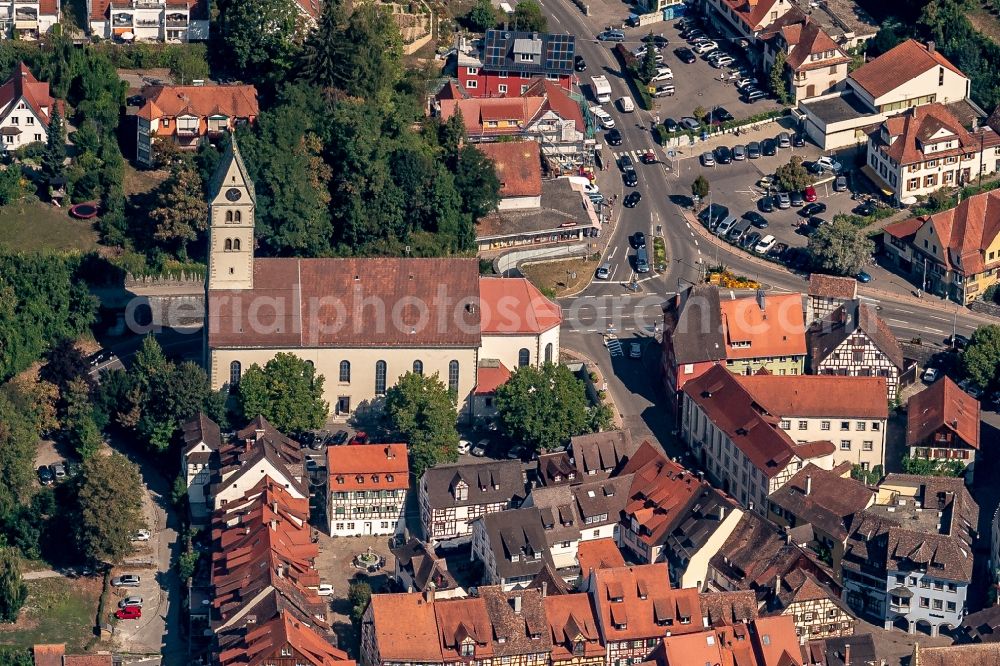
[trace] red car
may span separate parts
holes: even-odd
[[[656,164],[657,160],[655,153],[651,150],[642,153],[641,160],[644,164]]]
[[[348,444],[350,445],[366,444],[368,442],[369,438],[366,432],[362,431],[358,431],[351,439]]]
[[[135,606],[128,606],[115,611],[115,617],[120,620],[131,620],[140,619],[142,615],[141,607]]]
[[[804,191],[804,198],[806,202],[813,202],[817,201],[817,196],[815,188],[812,186],[807,186]]]

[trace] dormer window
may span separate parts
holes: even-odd
[[[475,657],[475,645],[474,641],[470,638],[465,638],[462,642],[460,646],[460,655],[463,657]]]
[[[385,478],[386,482],[391,483],[394,481],[394,476],[391,474],[387,474]]]
[[[521,557],[517,554],[512,554],[510,557],[510,561],[513,562],[519,562]]]
[[[343,476],[337,476],[336,479],[336,483],[341,485],[345,483],[345,480]]]
[[[373,474],[371,478],[372,482],[374,483],[378,483],[379,481],[379,477],[377,474]]]
[[[359,485],[364,483],[364,476],[360,474],[356,476],[356,481]]]
[[[585,643],[581,638],[575,641],[573,648],[573,652],[572,650],[574,656],[580,656],[584,655],[585,649]]]

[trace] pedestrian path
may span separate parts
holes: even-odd
[[[606,344],[611,357],[623,356],[623,352],[620,340],[614,336],[609,336],[607,339]]]
[[[653,150],[655,155],[657,153],[652,146],[648,148],[636,150],[614,152],[613,155],[616,163],[618,163],[622,157],[626,156],[630,157],[635,164],[640,164],[642,156]]]

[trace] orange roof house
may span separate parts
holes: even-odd
[[[586,575],[590,570],[621,567],[625,566],[625,562],[620,550],[613,539],[609,538],[581,541],[578,546],[577,558],[582,574]]]
[[[349,659],[346,653],[336,648],[315,632],[310,625],[295,618],[290,612],[283,610],[273,619],[247,632],[242,641],[221,652],[217,663],[221,666],[260,666],[277,662],[282,659],[293,659],[295,663],[313,666],[355,666],[354,660]]]
[[[867,63],[850,74],[849,79],[875,100],[889,93],[920,75],[935,68],[942,67],[963,78],[966,76],[939,52],[913,39],[908,39],[882,55]]]
[[[480,301],[482,313],[481,328],[483,335],[511,335],[544,333],[562,324],[561,308],[543,294],[529,280],[491,277],[485,277],[480,280]]]
[[[599,663],[604,663],[605,650],[589,596],[585,594],[562,594],[546,596],[543,600],[546,618],[551,636],[552,644],[551,659],[553,664],[566,663],[579,664],[581,658]]]
[[[535,208],[539,205],[538,199],[542,193],[541,158],[539,144],[534,140],[518,142],[481,143],[478,147],[493,162],[501,187],[500,193],[501,199],[500,208],[510,207],[509,202],[506,207],[504,199],[535,198]]]
[[[744,359],[768,357],[804,357],[806,352],[805,325],[801,294],[770,295],[721,300],[722,330],[725,342],[727,359]]]
[[[957,460],[967,463],[973,461],[980,447],[980,403],[947,377],[943,377],[927,389],[912,396],[907,403],[907,443],[911,457],[942,460]]]

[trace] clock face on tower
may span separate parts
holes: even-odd
[[[228,200],[233,202],[237,201],[241,198],[242,194],[240,190],[236,188],[231,188],[226,191],[225,195]]]

